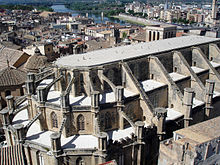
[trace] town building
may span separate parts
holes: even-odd
[[[177,164],[219,164],[220,160],[220,145],[219,141],[220,137],[220,116],[215,118],[198,124],[173,132],[173,138],[165,140],[160,143],[160,154],[158,162],[158,165]]]
[[[165,39],[170,38],[176,37],[177,27],[174,25],[150,25],[152,26],[147,26],[145,27],[146,31],[146,41],[148,42],[152,41]]]

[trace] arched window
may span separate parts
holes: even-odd
[[[85,164],[82,158],[80,156],[76,161],[76,165],[85,165]]]
[[[112,126],[111,120],[111,116],[109,112],[108,111],[105,115],[105,128],[108,129],[106,128],[111,128]]]
[[[80,93],[84,93],[84,79],[83,74],[80,74]]]
[[[80,114],[77,118],[77,126],[78,130],[84,130],[85,128],[84,116]]]
[[[51,115],[52,127],[54,128],[58,128],[58,125],[57,116],[54,111],[53,113],[52,111]]]

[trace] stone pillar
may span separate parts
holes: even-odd
[[[13,126],[16,131],[16,138],[15,142],[18,144],[19,143],[23,143],[23,142],[25,138],[25,132],[24,125],[22,124],[16,124]]]
[[[58,132],[54,132],[56,133],[52,133],[50,136],[51,140],[51,149],[53,153],[53,160],[54,158],[53,162],[54,160],[53,164],[56,165],[62,164],[58,162],[62,162],[58,159],[60,158],[56,156],[60,156],[58,155],[62,154],[61,141],[61,136]]]
[[[122,86],[118,86],[116,87],[115,98],[117,103],[116,107],[117,105],[117,110],[119,117],[119,121],[118,119],[119,124],[119,128],[120,130],[124,129],[124,119],[122,115],[124,106],[123,102],[124,96],[124,88]]]
[[[37,90],[37,99],[39,103],[39,112],[41,112],[41,114],[38,119],[39,119],[40,123],[40,127],[41,131],[44,131],[47,127],[47,125],[45,121],[45,103],[47,100],[47,92],[45,87],[38,87]]]
[[[99,102],[100,98],[100,93],[98,91],[95,91],[91,92],[91,104],[93,116],[93,124],[94,130],[92,131],[96,134],[100,133],[99,132],[97,126],[100,127],[99,123],[100,124],[99,112],[99,108],[100,100]]]
[[[124,71],[122,71],[122,86],[125,87],[126,87],[126,72]]]
[[[107,148],[107,134],[104,132],[100,132],[98,138],[98,150],[101,151],[106,152]]]
[[[4,128],[5,127],[6,127],[11,124],[11,122],[9,114],[9,110],[10,109],[6,108],[0,111],[1,116],[2,114],[3,120],[3,124],[2,122]]]
[[[67,111],[69,109],[70,103],[69,98],[69,94],[65,94],[63,91],[60,97],[61,101],[61,107],[63,111]]]
[[[98,150],[100,153],[99,158],[99,162],[100,164],[106,162],[106,161],[105,157],[106,159],[107,144],[107,134],[104,132],[100,132],[98,136]]]
[[[61,152],[61,136],[58,132],[54,132],[56,133],[52,133],[50,136],[51,140],[51,148],[54,156],[58,156]]]
[[[142,142],[143,138],[144,124],[145,123],[141,121],[137,121],[136,123],[135,121],[136,128],[135,133],[137,137],[137,142]]]
[[[100,78],[101,86],[101,90],[104,91],[104,82],[102,78],[101,77],[103,73],[103,68],[99,68],[98,71],[98,77]]]
[[[91,105],[94,110],[97,110],[99,108],[100,100],[99,102],[100,98],[100,94],[99,91],[93,91],[91,94]]]
[[[143,147],[144,143],[143,141],[144,137],[144,122],[140,121],[137,121],[136,123],[135,121],[136,129],[135,133],[137,137],[137,141],[138,147],[136,148],[135,146],[134,149],[137,149],[137,165],[145,164],[143,162],[144,160],[143,155],[144,145]]]
[[[39,103],[45,103],[47,100],[47,92],[45,87],[38,87],[37,90],[37,99]]]
[[[7,106],[10,112],[8,113],[12,113],[15,109],[15,104],[14,97],[11,95],[6,97]]]
[[[214,89],[215,85],[215,81],[209,79],[207,80],[206,81],[206,88],[205,103],[205,120],[209,119],[210,117],[210,111],[213,109],[212,104]]]
[[[117,85],[116,90],[115,96],[117,103],[122,103],[124,98],[124,87],[122,86],[118,86]]]
[[[6,108],[0,111],[1,116],[2,114],[3,120],[2,122],[5,135],[8,146],[12,145],[12,141],[11,134],[9,130],[7,128],[12,122],[9,115],[9,110],[10,109]]]
[[[190,120],[192,120],[192,111],[193,99],[195,94],[193,89],[191,88],[185,88],[184,91],[183,106],[185,111],[184,112],[184,127],[188,127],[189,125]]]
[[[155,125],[157,126],[157,132],[160,137],[160,140],[164,139],[163,138],[164,133],[165,135],[165,121],[167,120],[165,120],[167,116],[167,110],[164,108],[158,107],[160,108],[156,108],[155,111],[154,116],[156,117],[156,121]]]
[[[30,95],[35,93],[35,74],[33,73],[28,73],[27,75],[27,79],[25,83],[26,87],[27,93],[28,94]]]

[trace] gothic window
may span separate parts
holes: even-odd
[[[84,81],[83,74],[80,74],[80,93],[84,93]]]
[[[112,121],[114,124],[115,120],[115,116],[113,111],[112,113]]]
[[[53,113],[52,111],[51,115],[52,127],[54,128],[58,128],[58,125],[57,116],[54,111]]]
[[[85,128],[84,116],[80,114],[77,118],[77,126],[78,130],[84,130]]]
[[[111,128],[112,127],[111,120],[111,116],[109,112],[108,111],[105,115],[105,128],[108,129],[106,128]]]
[[[81,157],[79,157],[76,161],[76,165],[85,165],[85,163]]]

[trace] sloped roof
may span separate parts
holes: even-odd
[[[131,38],[138,41],[144,41],[142,42],[146,41],[146,31],[142,31],[138,33],[132,37]]]
[[[36,48],[35,50],[35,54],[29,58],[25,65],[25,69],[28,71],[36,71],[40,68],[42,68],[48,66],[49,64],[47,57],[41,54],[39,48]]]
[[[7,68],[1,70],[0,73],[0,86],[5,86],[20,85],[24,83],[26,79],[26,73],[18,69],[15,69],[11,67],[7,67]]]
[[[12,66],[16,63],[19,58],[25,53],[23,52],[18,50],[7,48],[3,48],[5,47],[0,46],[0,70],[7,67],[7,60],[9,61],[9,65]]]

